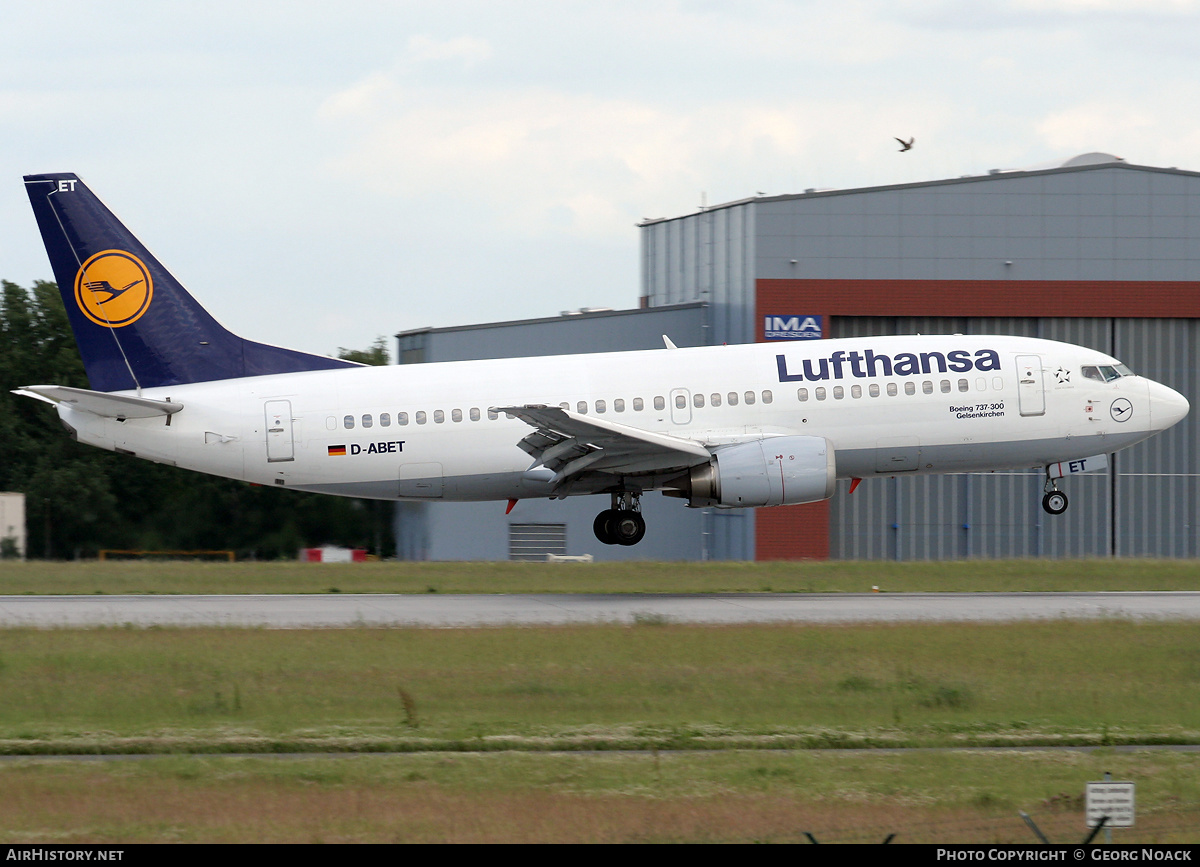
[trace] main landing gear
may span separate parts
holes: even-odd
[[[599,513],[594,521],[593,528],[597,539],[606,544],[635,545],[642,540],[646,531],[646,524],[640,512],[640,495],[625,492],[611,494],[611,508]]]
[[[1068,499],[1065,493],[1057,489],[1057,480],[1048,477],[1044,488],[1045,492],[1042,501],[1042,506],[1045,511],[1052,515],[1059,515],[1065,512],[1068,506]]]

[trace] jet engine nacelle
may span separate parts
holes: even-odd
[[[687,497],[689,506],[734,508],[784,505],[814,502],[832,497],[836,482],[835,451],[828,439],[812,436],[784,436],[718,448],[709,464],[693,468],[686,477],[676,481],[666,493],[674,496]]]

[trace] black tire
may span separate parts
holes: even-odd
[[[597,539],[603,543],[610,545],[618,543],[612,528],[614,519],[621,513],[617,510],[610,509],[600,512],[596,517],[593,524],[593,530]]]
[[[1052,515],[1059,515],[1066,511],[1068,504],[1068,499],[1065,493],[1058,491],[1051,491],[1044,495],[1042,503],[1043,509],[1048,513]]]
[[[616,517],[609,523],[609,529],[616,543],[626,546],[632,546],[638,544],[644,537],[646,530],[646,524],[640,513],[630,510],[621,510],[616,513]]]

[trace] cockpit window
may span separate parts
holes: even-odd
[[[1130,376],[1134,375],[1131,369],[1126,365],[1119,363],[1115,365],[1086,365],[1081,368],[1081,372],[1084,378],[1091,379],[1102,382],[1110,382],[1124,376]]]

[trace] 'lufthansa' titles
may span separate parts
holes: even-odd
[[[914,353],[904,352],[891,356],[868,349],[847,352],[838,350],[823,358],[804,358],[797,369],[789,369],[787,355],[777,354],[779,382],[840,380],[848,377],[867,378],[894,376],[910,376],[940,372],[997,371],[1001,369],[999,354],[993,349],[980,349],[973,353],[966,350],[954,350],[944,353],[935,351]]]

